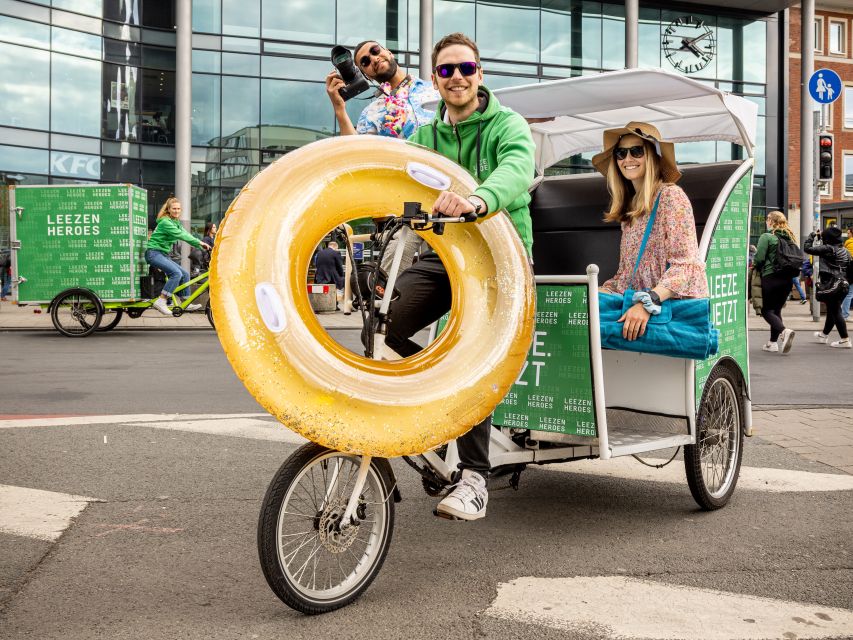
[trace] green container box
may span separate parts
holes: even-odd
[[[29,186],[12,188],[9,195],[10,227],[14,249],[15,275],[24,279],[18,283],[18,302],[23,303],[47,303],[64,290],[75,287],[90,289],[104,302],[141,300],[140,279],[148,270],[144,257],[147,234],[147,193],[143,188],[126,185]]]

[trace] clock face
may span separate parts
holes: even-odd
[[[674,68],[684,73],[693,73],[706,67],[714,57],[716,45],[712,29],[702,20],[692,16],[679,17],[665,29],[662,39],[662,44],[665,55]]]

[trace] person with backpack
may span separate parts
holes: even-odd
[[[822,232],[812,232],[804,245],[805,252],[819,256],[819,276],[816,295],[826,306],[826,318],[823,330],[814,334],[818,342],[825,344],[833,327],[837,328],[840,339],[829,344],[833,348],[853,348],[847,331],[846,322],[842,314],[841,305],[849,289],[849,276],[850,254],[841,244],[841,230],[837,227],[829,227]],[[822,239],[822,244],[815,244]]]
[[[789,353],[795,334],[793,330],[785,328],[782,318],[781,311],[791,291],[793,277],[800,272],[804,255],[797,245],[796,237],[783,213],[779,211],[771,211],[767,217],[767,232],[760,236],[754,260],[754,265],[761,277],[762,305],[762,316],[771,328],[770,340],[762,346],[763,351]]]

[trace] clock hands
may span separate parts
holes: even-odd
[[[707,53],[700,50],[695,44],[696,42],[705,38],[712,34],[707,32],[695,38],[682,38],[681,42],[682,46],[678,50],[690,51],[697,57],[702,57],[703,53]]]

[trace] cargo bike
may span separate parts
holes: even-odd
[[[13,271],[17,276],[15,289],[18,306],[37,305],[49,314],[56,330],[65,337],[82,337],[114,329],[126,313],[131,318],[139,318],[160,295],[144,257],[147,234],[147,196],[145,190],[131,185],[95,185],[51,186],[10,187],[9,204]],[[173,315],[179,318],[189,306],[202,298],[208,288],[208,271],[196,273],[189,283],[179,288],[178,292],[191,288],[193,292],[182,301],[175,297],[170,301]],[[213,325],[209,299],[202,308]]]
[[[529,119],[537,149],[538,175],[532,193],[536,295],[536,324],[528,357],[514,385],[494,411],[490,448],[493,480],[504,475],[516,487],[526,466],[597,458],[605,462],[617,457],[668,452],[682,446],[688,488],[702,510],[721,509],[731,498],[738,480],[745,435],[752,435],[747,338],[746,276],[757,109],[751,102],[681,76],[657,70],[628,70],[495,91],[501,101]],[[700,361],[601,348],[598,318],[599,276],[615,274],[619,253],[620,228],[601,222],[608,198],[604,179],[595,172],[561,176],[546,170],[575,154],[600,150],[603,130],[622,126],[631,120],[655,124],[664,138],[678,143],[708,141],[739,159],[684,166],[680,184],[692,202],[701,256],[706,260],[713,322],[720,334],[718,354]],[[393,532],[395,504],[400,498],[393,469],[385,457],[349,454],[310,442],[296,451],[278,470],[264,497],[257,530],[260,561],[270,588],[289,606],[307,614],[325,613],[351,603],[369,586],[385,560]],[[422,476],[423,487],[430,496],[440,495],[455,481],[458,458],[454,441],[403,459]],[[387,321],[402,241],[386,281],[368,283],[371,293],[356,306],[373,311],[367,322],[374,358],[382,358],[382,323]],[[427,240],[437,221],[410,210],[398,220],[404,234],[419,229]],[[425,171],[424,181],[439,185],[442,177]],[[460,219],[442,219],[438,226],[463,225]],[[384,297],[372,292],[378,282]]]

